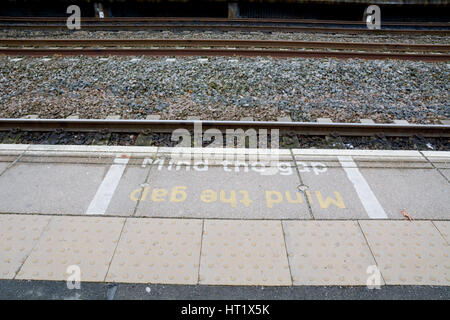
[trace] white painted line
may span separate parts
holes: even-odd
[[[86,153],[90,156],[93,156],[92,153],[96,153],[95,156],[99,157],[103,154],[111,155],[116,155],[120,153],[146,153],[153,154],[157,151],[157,147],[124,146],[110,146],[78,145],[22,145],[25,146],[29,146],[30,152],[41,152],[42,154],[58,152],[56,153],[71,153],[75,155],[77,154]],[[0,145],[0,148],[4,145]]]
[[[51,58],[43,58],[39,60],[42,60],[40,61],[47,62],[51,60]]]
[[[138,62],[142,59],[138,58],[134,58],[129,61],[131,62]]]
[[[166,62],[174,62],[177,60],[174,58],[168,58],[167,57]]]
[[[352,183],[358,196],[368,215],[372,219],[384,219],[388,218],[386,213],[373,192],[365,179],[359,170],[356,164],[353,160],[351,156],[338,156],[339,161],[347,176]]]
[[[200,58],[196,60],[201,63],[205,63],[209,61],[207,58]]]
[[[418,158],[422,158],[420,152],[412,150],[358,150],[336,149],[292,149],[294,155],[301,156],[311,155],[320,156],[350,156],[373,157],[391,157]]]
[[[13,58],[9,60],[12,62],[17,62],[23,60],[23,58]]]
[[[87,215],[100,214],[105,214],[111,200],[122,176],[131,155],[129,154],[121,154],[114,159],[114,164],[112,164],[109,170],[104,178],[88,208],[86,212]]]

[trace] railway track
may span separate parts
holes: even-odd
[[[340,34],[390,34],[413,35],[431,35],[446,36],[450,35],[450,30],[436,30],[432,29],[428,30],[406,29],[391,29],[385,28],[378,30],[372,30],[365,28],[325,27],[289,26],[278,26],[256,25],[246,26],[242,25],[212,24],[168,24],[82,24],[82,30],[98,31],[99,30],[126,31],[147,30],[156,30],[160,31],[177,29],[188,30],[199,30],[238,31],[281,32],[325,33]],[[0,24],[0,29],[10,28],[26,30],[67,30],[66,24]]]
[[[155,30],[180,29],[187,30],[221,30],[279,32],[310,32],[364,34],[368,33],[377,34],[434,35],[446,36],[450,34],[450,23],[440,22],[430,22],[410,23],[388,22],[383,24],[381,30],[369,30],[363,22],[355,21],[321,20],[245,19],[196,18],[107,18],[103,19],[93,18],[82,18],[82,29],[89,30],[144,30],[148,29]],[[65,17],[43,18],[9,17],[0,17],[0,28],[9,28],[31,30],[50,30],[67,29]]]
[[[138,39],[134,40],[118,39],[0,39],[0,54],[7,55],[30,55],[35,56],[58,55],[88,55],[92,56],[105,55],[134,55],[167,56],[253,56],[290,57],[347,58],[421,60],[426,61],[450,61],[450,45],[422,44],[361,43],[294,41],[270,40],[216,40],[178,39]],[[316,51],[310,49],[326,49],[326,51]],[[329,51],[331,50],[355,50],[353,51]]]
[[[337,25],[346,26],[361,26],[365,27],[366,23],[362,21],[330,20],[312,19],[274,19],[252,18],[240,18],[236,19],[222,18],[192,17],[106,17],[102,19],[93,17],[81,17],[81,23],[169,23],[173,24],[178,23],[210,23],[244,24],[269,25],[273,24],[286,25],[328,25],[333,26]],[[6,17],[0,17],[0,23],[66,23],[66,17]],[[405,22],[385,21],[382,26],[410,28],[450,28],[450,22]]]
[[[6,131],[15,130],[44,132],[60,130],[68,132],[99,132],[103,131],[114,132],[150,132],[163,133],[172,132],[176,129],[194,130],[195,125],[201,124],[202,130],[213,129],[218,129],[223,132],[229,129],[253,129],[257,130],[264,129],[278,129],[282,132],[292,132],[298,134],[315,135],[320,136],[327,135],[352,136],[370,136],[381,135],[395,137],[404,137],[415,136],[449,138],[450,134],[450,125],[408,124],[348,123],[293,122],[287,121],[226,121],[204,120],[122,120],[80,119],[12,119],[2,118],[0,122],[0,131]]]
[[[0,55],[15,56],[48,56],[52,55],[65,56],[108,56],[112,55],[129,56],[233,56],[253,57],[266,56],[277,58],[326,58],[349,59],[374,59],[379,60],[384,59],[417,61],[440,62],[450,61],[450,55],[437,53],[409,53],[397,52],[393,53],[377,52],[341,51],[292,50],[270,49],[235,49],[226,48],[222,49],[174,48],[160,48],[156,49],[148,48],[0,48]]]
[[[450,52],[450,45],[432,44],[412,44],[378,43],[344,42],[293,41],[273,40],[240,40],[204,39],[136,39],[132,40],[124,39],[0,39],[0,47],[7,47],[92,47],[179,47],[183,46],[194,47],[215,47],[238,48],[279,48],[302,49],[328,49],[340,50],[344,49],[357,50],[369,50],[416,52]]]

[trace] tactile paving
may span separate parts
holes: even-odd
[[[143,219],[129,219],[126,224],[123,233],[112,262],[106,281],[133,283],[191,284],[198,284],[199,260],[203,220],[175,219]]]
[[[282,228],[280,221],[250,221],[228,220],[205,220],[200,270],[200,283],[218,285],[292,285]]]
[[[47,229],[42,236],[40,241],[26,260],[16,278],[21,279],[48,280],[67,280],[70,274],[66,273],[68,267],[74,265],[79,267],[81,272],[81,282],[86,281],[104,281],[109,266],[121,232],[125,219],[121,218],[73,217],[59,217],[52,219]]]
[[[357,222],[353,221],[291,221],[283,222],[290,265],[294,285],[366,285],[368,276],[366,272],[368,267],[376,264]]]
[[[377,262],[386,284],[393,285],[450,285],[450,277],[449,273],[450,267],[450,248],[431,221],[360,221],[360,224]]]
[[[19,215],[0,215],[0,279],[13,279],[14,277],[26,258],[38,241],[46,225],[47,225],[51,217]]]
[[[437,228],[442,236],[444,237],[448,244],[450,244],[450,221],[433,221],[434,224]]]

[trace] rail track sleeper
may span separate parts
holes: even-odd
[[[121,118],[121,116],[119,115],[108,115],[106,118],[106,120],[120,120]]]
[[[317,121],[319,123],[332,123],[334,122],[330,119],[332,118],[318,118]]]
[[[160,120],[161,118],[161,116],[159,115],[147,115],[146,118],[146,120]]]
[[[279,117],[278,116],[277,121],[284,122],[292,122],[292,118],[289,116],[285,116],[283,117]]]
[[[38,119],[39,117],[40,116],[33,114],[29,114],[31,115],[26,115],[22,118],[25,119]]]

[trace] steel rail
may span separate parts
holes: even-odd
[[[83,46],[92,47],[109,47],[114,46],[118,47],[123,46],[142,47],[163,46],[220,47],[248,47],[271,48],[306,48],[317,49],[321,48],[332,49],[374,50],[397,51],[446,52],[450,51],[450,45],[442,44],[415,44],[393,43],[372,43],[350,42],[334,42],[300,41],[268,40],[236,40],[214,39],[0,39],[0,46],[16,47],[25,46],[44,47],[42,46],[63,47]]]
[[[176,22],[198,22],[221,23],[249,23],[272,24],[276,23],[281,24],[318,24],[341,25],[357,25],[364,26],[367,24],[363,21],[333,20],[307,19],[277,19],[255,18],[238,18],[234,19],[228,18],[189,17],[107,17],[103,18],[89,17],[81,17],[81,22],[103,22],[117,23],[126,22],[167,22],[171,23]],[[426,21],[413,22],[393,21],[385,21],[382,25],[391,26],[427,27],[450,27],[450,22]],[[40,22],[66,22],[67,17],[14,17],[0,16],[0,22],[9,22],[13,21],[18,22],[27,22],[31,23]]]
[[[120,132],[170,132],[181,128],[191,130],[201,124],[202,130],[213,129],[218,129],[224,132],[228,129],[256,129],[278,129],[282,132],[293,132],[308,135],[324,135],[335,134],[343,136],[370,136],[379,135],[405,137],[419,135],[426,137],[450,137],[450,125],[410,124],[391,124],[335,123],[297,122],[269,121],[226,121],[204,120],[113,120],[91,119],[18,119],[0,118],[0,131],[17,130],[42,132],[60,130],[75,132],[95,132],[99,131]]]
[[[280,25],[243,25],[221,24],[197,24],[193,23],[177,24],[160,24],[106,24],[101,23],[97,24],[83,24],[81,30],[143,30],[147,29],[158,30],[178,29],[193,30],[222,30],[257,31],[278,32],[333,33],[358,34],[393,34],[416,35],[439,35],[446,36],[450,35],[450,30],[444,29],[431,29],[427,30],[413,29],[385,29],[373,30],[366,28],[325,27],[292,26]],[[0,29],[12,28],[16,29],[47,30],[52,29],[67,30],[67,24],[9,24],[1,23]]]
[[[44,48],[0,48],[0,55],[19,56],[48,56],[52,55],[71,56],[83,55],[88,56],[106,56],[110,55],[125,56],[240,56],[249,57],[268,56],[276,58],[326,58],[349,59],[374,59],[378,60],[383,59],[440,62],[450,61],[450,54],[428,53],[413,54],[407,53],[362,52],[354,51],[320,51],[298,50],[287,50],[259,49],[255,50],[247,49],[208,49],[186,48],[162,48],[158,49],[146,48],[69,48]]]

